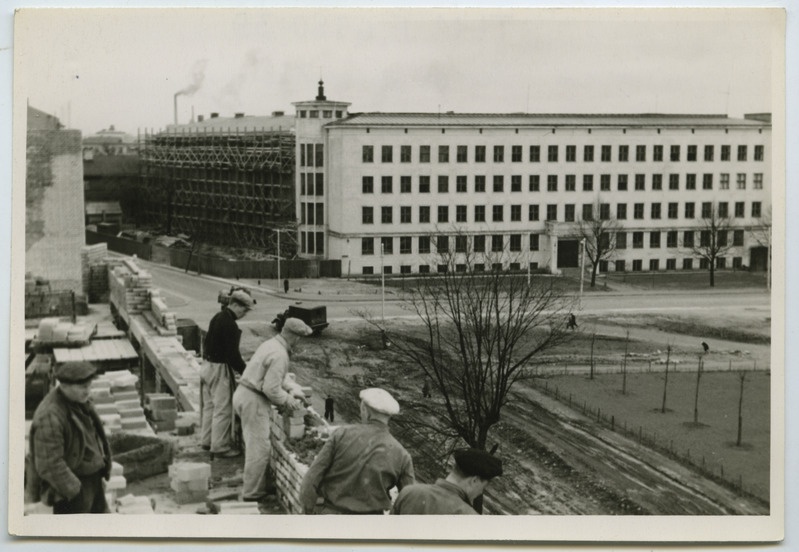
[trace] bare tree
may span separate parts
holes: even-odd
[[[725,256],[732,247],[732,240],[730,234],[732,227],[729,217],[720,214],[715,204],[711,204],[703,207],[702,217],[696,230],[699,232],[699,240],[696,240],[695,232],[690,232],[690,240],[684,238],[682,242],[683,247],[687,248],[696,256],[706,261],[709,272],[709,282],[711,287],[715,287],[715,275],[718,259]]]
[[[577,229],[579,236],[585,242],[585,252],[592,266],[590,286],[595,287],[596,277],[600,263],[610,259],[614,256],[616,249],[615,235],[623,227],[610,212],[610,204],[601,203],[600,197],[595,202],[589,211],[584,210],[577,222]]]
[[[500,421],[500,414],[515,383],[535,373],[536,360],[545,351],[570,339],[566,324],[575,301],[559,290],[553,277],[537,277],[528,285],[526,276],[508,272],[502,268],[514,260],[514,254],[503,247],[501,251],[483,253],[482,243],[476,244],[471,236],[456,234],[454,251],[436,239],[437,250],[429,262],[438,268],[438,274],[420,277],[415,287],[406,289],[402,296],[406,308],[416,315],[419,325],[388,324],[385,330],[391,343],[390,351],[402,361],[399,365],[412,366],[419,370],[421,376],[429,379],[437,400],[421,400],[413,416],[440,440],[444,438],[467,443],[471,447],[485,449],[490,429]]]
[[[767,248],[767,286],[770,290],[771,278],[772,246],[772,207],[770,206],[762,216],[758,220],[758,225],[752,228],[751,233],[756,242],[761,246]]]

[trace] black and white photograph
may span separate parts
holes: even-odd
[[[443,542],[779,542],[785,532],[786,14],[782,7],[700,8],[340,7],[329,8],[20,8],[13,17],[13,165],[9,342],[8,530],[14,536]]]

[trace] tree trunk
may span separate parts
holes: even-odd
[[[711,259],[709,264],[710,278],[710,287],[714,287],[715,285],[715,266],[714,259]]]
[[[590,287],[595,287],[596,278],[598,267],[598,261],[595,263],[593,263],[592,270],[592,274],[591,278]]]

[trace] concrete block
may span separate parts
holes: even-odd
[[[138,403],[140,402],[139,395],[134,389],[133,391],[113,392],[113,396],[114,400],[118,403],[124,401],[134,400]]]
[[[206,491],[179,491],[175,493],[175,502],[179,504],[203,503],[207,500],[208,492]]]
[[[177,492],[192,491],[209,491],[209,482],[207,478],[202,478],[186,481],[181,481],[177,479],[172,479],[170,482],[170,487]]]
[[[190,420],[180,418],[175,421],[175,425],[177,433],[177,435],[181,436],[192,435],[195,430],[195,423]]]
[[[116,405],[119,410],[129,409],[136,408],[141,408],[141,404],[138,398],[134,398],[136,399],[117,400]]]
[[[140,408],[133,408],[119,409],[118,412],[122,420],[133,418],[139,418],[144,414],[143,410],[139,407]]]
[[[208,479],[211,475],[211,464],[203,463],[182,462],[175,465],[174,477],[181,481],[187,481],[195,479]]]
[[[145,408],[145,412],[148,417],[152,420],[157,421],[171,421],[173,422],[178,419],[178,412],[173,409],[157,409]]]
[[[121,464],[112,461],[111,471],[110,475],[113,476],[119,475],[123,475],[124,469],[124,468]]]
[[[107,415],[112,414],[119,414],[118,410],[115,404],[113,402],[109,404],[94,404],[95,410],[99,416]]]
[[[150,397],[149,400],[146,400],[146,405],[155,410],[177,410],[177,403],[175,398],[171,396],[165,396],[163,397]]]
[[[143,416],[132,418],[123,418],[121,421],[121,425],[123,430],[132,430],[145,429],[149,428],[146,418]]]
[[[126,485],[126,480],[124,476],[120,475],[115,475],[110,477],[108,481],[105,481],[105,487],[106,491],[125,489]]]
[[[155,420],[150,420],[151,427],[157,432],[175,431],[175,420],[167,420],[161,421]]]

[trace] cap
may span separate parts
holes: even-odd
[[[93,364],[81,361],[73,361],[60,364],[55,367],[55,376],[60,382],[70,384],[81,384],[90,381],[96,375],[97,369]]]
[[[456,463],[461,472],[470,476],[478,476],[484,479],[490,479],[503,474],[501,460],[484,450],[472,448],[454,450],[453,455]]]
[[[313,331],[306,323],[301,320],[297,318],[289,318],[285,320],[283,327],[283,332],[289,332],[301,336],[306,336],[311,335]]]
[[[255,303],[254,299],[246,292],[242,290],[235,290],[230,296],[231,301],[234,301],[239,304],[249,309],[252,309]]]
[[[381,413],[391,416],[399,414],[400,410],[398,402],[394,399],[390,393],[383,389],[379,388],[369,388],[361,391],[359,395],[361,400],[370,408],[375,411]]]

